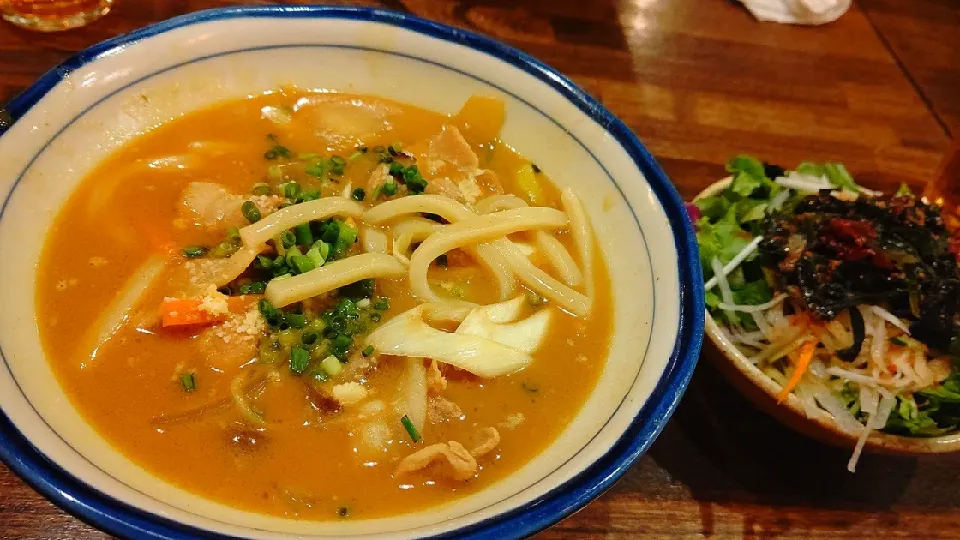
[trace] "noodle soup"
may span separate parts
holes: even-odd
[[[452,117],[369,96],[281,91],[192,113],[143,135],[105,161],[72,195],[49,233],[40,264],[37,296],[41,337],[62,386],[88,421],[121,452],[150,472],[189,491],[249,511],[308,519],[355,519],[395,515],[448,501],[498,482],[533,458],[566,428],[593,389],[604,365],[612,326],[609,279],[576,193],[558,190],[540,169],[497,139],[505,110],[498,100],[477,96]]]

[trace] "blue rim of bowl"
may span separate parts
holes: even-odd
[[[576,476],[559,485],[530,504],[440,535],[453,538],[502,538],[527,536],[546,528],[577,511],[611,487],[650,447],[675,409],[690,380],[700,352],[705,324],[703,283],[696,240],[680,197],[656,161],[627,126],[565,76],[529,55],[490,38],[403,13],[365,8],[314,6],[257,6],[214,9],[196,12],[158,23],[95,45],[75,55],[40,77],[34,84],[10,101],[4,109],[14,123],[75,69],[108,54],[114,54],[130,44],[181,27],[206,22],[246,17],[277,18],[292,17],[356,20],[391,25],[483,52],[541,79],[611,134],[628,154],[646,178],[667,215],[678,256],[680,310],[676,343],[665,369],[649,398],[617,442],[599,459]],[[43,455],[16,428],[4,412],[0,411],[0,459],[38,492],[82,520],[115,535],[134,538],[230,538],[164,518],[115,499],[88,486]],[[11,124],[0,126],[0,137]]]

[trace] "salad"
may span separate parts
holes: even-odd
[[[803,163],[789,171],[742,154],[726,163],[731,176],[722,190],[694,201],[687,209],[696,227],[706,285],[706,309],[744,355],[782,388],[778,398],[782,402],[793,393],[810,413],[826,410],[845,431],[860,435],[847,469],[853,472],[867,438],[873,430],[901,436],[930,437],[957,431],[960,421],[960,231],[949,230],[940,216],[940,208],[914,196],[906,185],[890,196],[861,187],[840,163]]]

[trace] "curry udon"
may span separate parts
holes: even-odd
[[[280,91],[187,114],[138,137],[110,157],[84,180],[57,217],[42,253],[37,298],[41,337],[62,386],[87,420],[122,453],[155,475],[197,494],[250,511],[312,519],[336,519],[393,515],[438,504],[488,486],[530,461],[567,427],[592,390],[605,363],[611,326],[609,281],[581,203],[571,190],[559,191],[539,168],[497,139],[505,111],[499,100],[474,96],[452,117],[370,96]]]

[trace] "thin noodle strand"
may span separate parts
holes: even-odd
[[[264,296],[277,307],[281,307],[316,296],[363,279],[378,278],[400,278],[406,273],[406,267],[393,256],[374,253],[367,253],[349,257],[296,276],[279,280],[275,279],[269,282]]]
[[[523,208],[474,217],[452,224],[442,231],[427,238],[413,254],[410,266],[410,284],[412,292],[423,299],[433,300],[437,298],[430,288],[427,278],[427,271],[432,261],[451,250],[472,244],[498,239],[515,232],[544,228],[558,228],[567,225],[568,221],[566,215],[557,210],[549,208]],[[501,256],[505,256],[505,251],[497,246]]]
[[[362,207],[356,202],[339,197],[329,197],[297,204],[280,210],[257,222],[240,229],[240,235],[245,245],[258,245],[265,242],[283,231],[312,220],[321,220],[337,215],[359,218],[363,213]]]
[[[594,247],[590,224],[581,201],[571,189],[567,188],[561,194],[561,203],[570,220],[570,231],[579,256],[585,284],[587,297],[590,303],[595,296],[594,267]]]

